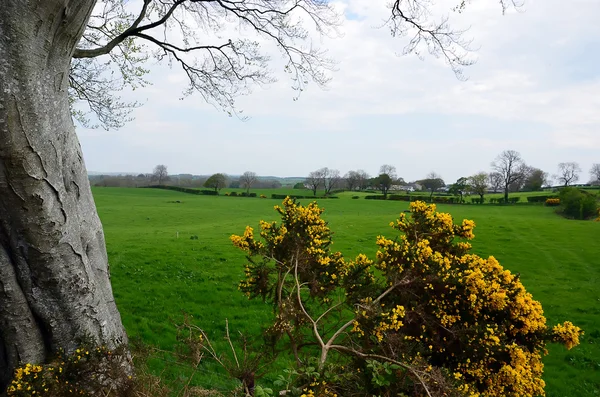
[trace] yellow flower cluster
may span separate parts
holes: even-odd
[[[462,364],[458,368],[466,379],[485,379],[485,391],[480,392],[481,388],[475,383],[465,383],[458,388],[470,396],[502,397],[511,395],[532,397],[545,395],[544,389],[545,383],[541,377],[543,366],[539,352],[530,352],[528,349],[513,343],[505,347],[509,359],[504,361],[499,370],[490,372],[490,366],[497,363],[485,358],[467,365]]]
[[[403,306],[398,305],[389,312],[385,312],[381,313],[381,320],[374,330],[374,335],[377,339],[380,343],[383,339],[385,332],[389,330],[398,331],[403,325],[401,320],[405,315],[405,310]]]
[[[114,353],[104,346],[99,346],[92,349],[78,348],[71,354],[63,358],[62,350],[52,363],[40,365],[28,363],[20,367],[16,368],[14,376],[6,391],[8,397],[75,395],[88,395],[79,382],[89,382],[90,366],[94,367],[96,361],[110,356]]]
[[[565,321],[563,324],[559,324],[553,327],[552,330],[556,341],[563,343],[569,350],[573,347],[579,345],[579,336],[583,335],[583,331],[578,327],[574,325],[569,321]]]
[[[545,200],[545,205],[550,206],[556,206],[560,205],[560,199],[558,198],[549,198]]]
[[[287,197],[280,206],[275,206],[275,210],[281,215],[282,223],[260,221],[260,235],[262,242],[256,239],[252,228],[248,226],[243,235],[232,235],[230,238],[234,246],[248,253],[249,257],[256,256],[272,260],[273,264],[258,263],[252,262],[246,265],[245,278],[239,284],[239,289],[249,297],[258,296],[266,297],[269,293],[277,288],[270,277],[274,272],[279,274],[279,282],[283,282],[284,275],[295,274],[292,270],[296,268],[303,283],[311,285],[311,294],[323,297],[330,291],[337,287],[349,269],[340,252],[332,253],[328,250],[331,243],[331,232],[327,224],[321,217],[323,210],[314,202],[304,206]]]
[[[299,397],[338,397],[338,394],[328,385],[326,381],[319,382],[312,382],[310,385],[312,389],[307,388],[303,389],[303,394]]]
[[[232,235],[230,238],[233,244],[237,247],[244,251],[249,252],[258,249],[262,248],[262,244],[258,241],[254,240],[253,227],[247,226],[242,236]]]
[[[32,394],[40,394],[39,391],[48,391],[45,380],[41,382],[41,390],[32,389],[32,381],[42,377],[41,373],[44,368],[39,365],[34,365],[29,363],[24,366],[16,369],[14,377],[7,391],[8,396],[16,396],[18,392],[26,392]],[[47,369],[52,373],[53,368]]]
[[[75,385],[69,383],[65,376],[66,374],[62,367],[66,364],[62,361],[58,366],[48,365],[36,365],[28,363],[25,365],[16,369],[14,377],[7,389],[7,397],[35,396],[51,396],[56,395],[56,390],[60,388],[73,395],[84,395],[83,391]]]
[[[356,335],[375,338],[379,343],[385,343],[385,333],[398,332],[406,343],[413,343],[417,356],[442,365],[453,372],[463,384],[462,389],[466,394],[492,396],[517,395],[530,396],[543,395],[544,383],[542,379],[543,365],[541,360],[548,332],[541,304],[528,293],[518,278],[502,267],[494,257],[482,258],[469,252],[471,246],[463,240],[473,239],[474,222],[466,219],[456,226],[449,214],[437,213],[434,206],[421,202],[413,202],[410,219],[403,213],[391,226],[404,233],[394,240],[380,236],[376,237],[379,248],[376,266],[384,275],[389,286],[396,283],[405,285],[382,301],[386,306],[402,308],[402,315],[391,322],[392,316],[385,312],[377,318],[359,313],[353,329]],[[578,344],[581,330],[568,322],[553,328],[554,340],[563,343],[569,348]],[[411,355],[404,354],[404,360],[411,361]],[[399,321],[400,317],[411,320]]]

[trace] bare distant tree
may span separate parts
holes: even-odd
[[[308,188],[312,190],[314,196],[316,196],[317,191],[320,187],[325,186],[325,173],[328,168],[322,168],[312,172],[310,172],[305,182]]]
[[[161,184],[167,180],[168,180],[168,175],[167,166],[161,164],[156,166],[155,167],[153,171],[152,178],[153,181],[157,181],[158,185],[163,185]]]
[[[491,191],[493,192],[497,192],[501,189],[503,181],[502,175],[500,173],[496,172],[492,172],[488,174],[488,183]]]
[[[385,164],[380,167],[379,175],[384,174],[388,175],[393,181],[395,179],[397,175],[397,171],[395,166]]]
[[[470,177],[469,178],[469,184],[471,192],[479,195],[482,202],[483,203],[484,196],[487,191],[488,183],[488,174],[484,172],[480,172]]]
[[[349,171],[344,177],[347,189],[352,191],[357,189],[362,190],[366,189],[370,176],[366,171],[361,169],[354,171]]]
[[[324,168],[324,180],[325,196],[330,195],[333,189],[340,186],[341,180],[342,179],[339,170]]]
[[[444,181],[439,174],[435,173],[436,172],[432,172],[427,175],[428,176],[424,179],[417,182],[426,188],[426,189],[430,191],[430,201],[434,192],[445,185]]]
[[[359,169],[358,171],[357,169],[358,184],[359,190],[363,190],[366,189],[370,178],[370,175],[365,171],[361,169]]]
[[[350,191],[352,191],[358,188],[359,188],[359,181],[360,177],[358,172],[356,171],[350,171],[344,175],[344,180],[346,184],[346,188]]]
[[[501,176],[503,191],[504,189],[504,201],[508,204],[508,196],[511,185],[513,185],[517,182],[521,181],[525,176],[526,166],[519,152],[512,150],[504,150],[491,164],[492,169]]]
[[[340,185],[342,179],[339,170],[331,170],[326,167],[322,168],[317,170],[310,173],[309,174],[305,182],[309,188],[313,191],[313,195],[317,196],[316,195],[317,190],[322,186],[325,191],[325,195],[329,195],[334,188]]]
[[[591,181],[589,182],[596,184],[600,184],[600,163],[597,163],[593,164],[589,172],[590,172],[591,176]]]
[[[579,179],[579,175],[582,171],[581,168],[577,162],[562,162],[564,163],[559,163],[558,168],[558,173],[555,177],[557,181],[564,185],[565,187],[578,181]]]
[[[246,192],[249,193],[250,191],[251,186],[256,182],[257,178],[257,174],[253,172],[249,171],[245,171],[240,177],[239,181],[241,186],[245,188],[246,188]]]

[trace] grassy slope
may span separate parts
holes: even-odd
[[[182,310],[192,314],[200,325],[219,339],[224,326],[224,319],[228,317],[232,331],[256,332],[269,318],[269,306],[245,300],[235,288],[242,275],[243,255],[232,247],[228,239],[232,233],[241,233],[246,225],[256,226],[260,219],[276,219],[273,208],[277,200],[200,196],[149,189],[95,188],[94,195],[105,230],[115,296],[129,334],[168,349],[175,343],[174,329],[168,318],[180,320]],[[452,213],[457,219],[470,218],[476,221],[474,248],[479,255],[495,255],[505,267],[521,273],[524,284],[543,305],[550,325],[568,319],[585,329],[586,334],[580,347],[569,352],[558,346],[550,347],[551,355],[545,360],[548,397],[600,395],[600,247],[597,243],[600,223],[569,221],[554,215],[551,209],[540,206],[447,206],[438,208]],[[407,208],[407,203],[355,200],[343,196],[338,200],[326,200],[321,203],[326,209],[325,216],[334,232],[335,248],[351,257],[362,251],[372,256],[375,251],[374,238],[379,234],[391,235],[393,231],[387,225],[402,210]],[[197,234],[198,240],[189,239]],[[183,203],[168,203],[178,200]]]

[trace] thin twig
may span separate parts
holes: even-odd
[[[229,334],[228,321],[226,318],[226,338],[229,344],[235,359],[238,370],[240,367],[240,366],[236,352],[234,347],[231,341],[230,335]]]

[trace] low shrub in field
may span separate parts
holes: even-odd
[[[559,206],[560,204],[560,199],[558,198],[549,198],[545,200],[545,205],[548,206]]]
[[[410,215],[401,214],[390,226],[398,232],[391,238],[377,236],[378,252],[373,260],[362,253],[352,260],[345,259],[340,252],[330,251],[332,233],[321,215],[324,211],[314,202],[304,207],[288,196],[276,209],[281,218],[281,223],[260,221],[259,238],[249,226],[243,234],[231,236],[233,244],[247,253],[245,276],[238,288],[251,299],[260,298],[272,304],[275,312],[274,321],[264,334],[275,352],[285,348],[292,352],[296,365],[282,381],[283,388],[292,396],[363,396],[367,395],[444,396],[525,396],[544,395],[543,367],[542,358],[546,352],[546,344],[552,341],[564,344],[569,349],[578,344],[582,330],[568,322],[548,327],[541,306],[524,287],[518,277],[502,267],[494,257],[482,258],[470,252],[475,224],[468,219],[456,224],[450,214],[437,212],[435,206],[418,201],[410,204]]]
[[[561,211],[564,216],[571,218],[583,220],[595,217],[598,211],[598,204],[596,196],[585,191],[575,188],[568,187],[562,189],[560,192]]]
[[[145,188],[155,188],[169,190],[177,191],[187,193],[199,195],[218,195],[218,192],[214,190],[209,190],[203,189],[201,190],[176,186],[160,185],[154,185],[150,186],[143,187]]]
[[[392,194],[387,196],[389,200],[402,201],[411,201],[411,196],[409,195],[404,195]],[[382,197],[380,196],[373,196],[376,197]]]
[[[549,199],[559,198],[555,195],[539,195],[537,196],[529,196],[527,197],[527,201],[531,203],[543,203],[547,202],[548,198]]]
[[[340,197],[336,196],[318,196],[320,197],[311,196],[293,195],[277,194],[273,193],[272,195],[271,193],[271,198],[276,199],[285,199],[286,197],[290,197],[294,199],[316,199],[314,198],[323,199],[337,199]]]
[[[492,198],[490,199],[490,203],[495,204],[506,204],[505,200],[502,196],[501,198]],[[511,204],[515,204],[519,202],[520,201],[520,197],[509,197],[508,199],[508,203]]]
[[[359,196],[352,196],[352,199],[358,199],[361,197]]]
[[[267,198],[267,196],[263,194],[262,195],[261,193],[260,198],[265,199]]]
[[[430,201],[434,203],[451,204],[456,203],[460,203],[460,198],[451,196],[433,196]]]

